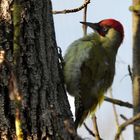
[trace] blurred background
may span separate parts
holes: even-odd
[[[132,14],[129,10],[129,5],[130,7],[133,1],[127,0],[116,0],[118,1],[110,0],[91,0],[91,2],[88,6],[87,21],[92,22],[97,22],[103,19],[109,18],[113,18],[119,20],[123,24],[125,33],[125,37],[123,42],[118,52],[116,63],[116,72],[114,80],[112,87],[113,95],[114,98],[118,99],[132,103],[132,88],[131,81],[128,70],[128,65],[132,66],[132,30],[131,32],[132,26]],[[57,45],[61,47],[63,54],[64,55],[69,45],[75,40],[83,36],[82,26],[79,22],[83,20],[83,10],[75,13],[65,14],[60,14],[54,15],[54,20],[56,37]],[[99,130],[101,137],[105,140],[113,140],[117,130],[112,104],[104,101],[102,105],[98,109],[96,113]],[[66,9],[70,9],[78,7],[83,4],[84,0],[75,0],[52,0],[53,10],[57,10],[57,11]],[[126,107],[121,107],[116,105],[119,121],[120,124],[124,122],[124,120],[120,118],[120,114],[122,114],[128,118],[132,117],[132,109],[124,108]],[[122,140],[133,140],[133,126],[128,126],[122,134]],[[85,129],[83,126],[78,129],[78,133],[82,138],[93,139]],[[72,112],[74,113],[74,102],[73,97],[69,97]],[[90,116],[86,121],[86,123],[91,130],[93,128]],[[88,28],[88,33],[92,32],[92,30]],[[106,96],[109,96],[108,92]]]

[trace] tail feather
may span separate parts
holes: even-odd
[[[78,96],[76,96],[75,99],[75,129],[77,129],[79,125],[80,123],[81,125],[81,119],[83,115],[84,110],[84,106],[83,105],[80,97]]]
[[[82,113],[78,116],[80,117],[76,117],[75,124],[75,129],[76,129],[82,125],[85,119],[88,115],[88,111],[83,111],[85,112],[80,112]]]
[[[75,118],[76,116],[75,123],[75,129],[76,129],[82,125],[86,117],[88,116],[89,110],[85,110],[85,109],[82,102],[80,97],[75,97]]]
[[[81,98],[79,97],[75,97],[75,118],[76,116],[75,123],[75,129],[76,129],[81,126],[86,118],[89,114],[92,115],[94,115],[98,105],[99,105],[99,107],[102,102],[104,98],[104,96],[100,96],[100,98],[96,100],[95,99],[93,103],[93,100],[92,103],[90,107],[88,109],[86,108],[85,107],[82,102]]]

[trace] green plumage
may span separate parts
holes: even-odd
[[[76,127],[82,124],[87,115],[90,114],[95,111],[96,108],[99,103],[103,100],[104,94],[111,85],[113,81],[113,79],[115,72],[115,63],[116,55],[120,42],[117,41],[120,37],[118,33],[113,29],[109,29],[111,30],[108,33],[109,37],[103,37],[101,36],[97,33],[93,33],[82,38],[76,41],[70,45],[64,58],[65,64],[64,69],[64,73],[65,81],[68,93],[73,96],[75,97],[76,120],[75,123]],[[113,43],[110,39],[110,37],[114,36],[115,34],[116,40],[115,38]]]

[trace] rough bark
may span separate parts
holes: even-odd
[[[138,12],[139,11],[134,11],[133,14],[133,97],[134,111],[134,115],[138,114],[140,111],[140,16]],[[140,140],[140,120],[138,121],[136,121],[138,122],[134,124],[134,139],[136,140]],[[140,5],[140,0],[133,0],[133,5],[134,7]]]
[[[21,116],[22,128],[24,139],[30,139],[37,140],[50,138],[48,139],[52,140],[73,140],[80,139],[75,132],[74,125],[70,108],[64,86],[62,73],[62,69],[60,61],[58,57],[59,56],[56,42],[55,37],[53,19],[51,11],[51,4],[50,0],[28,0],[21,2],[24,10],[22,14],[21,28],[20,39],[20,52],[16,64],[14,68],[15,75],[17,78],[18,88],[22,97],[22,106],[20,112]],[[8,85],[9,75],[11,68],[7,66],[7,64],[3,63],[0,68],[1,72],[0,77],[0,139],[4,138],[7,139],[15,139],[15,105],[14,101],[11,101],[9,96]],[[10,52],[6,51],[7,55],[8,62],[9,62],[12,54],[11,48],[14,47],[11,45]],[[7,32],[0,27],[0,32]],[[14,43],[10,43],[10,39],[8,39],[9,46]],[[12,29],[12,24],[10,24],[9,29]],[[10,35],[12,36],[13,31],[11,30]],[[8,24],[5,22],[4,26]],[[2,20],[0,26],[2,26]]]

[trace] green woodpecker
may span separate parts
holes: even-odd
[[[123,40],[124,34],[123,28],[122,24],[118,21],[113,19],[106,19],[99,22],[100,23],[80,22],[83,24],[95,30],[95,32],[88,35],[80,39],[73,42],[69,47],[64,57],[65,64],[64,69],[64,76],[67,90],[69,94],[75,97],[75,117],[76,115],[75,126],[76,128],[81,125],[88,114],[90,114],[94,113],[97,106],[103,101],[104,97],[104,95],[107,90],[111,85],[112,84],[115,72],[115,64],[117,51]]]

